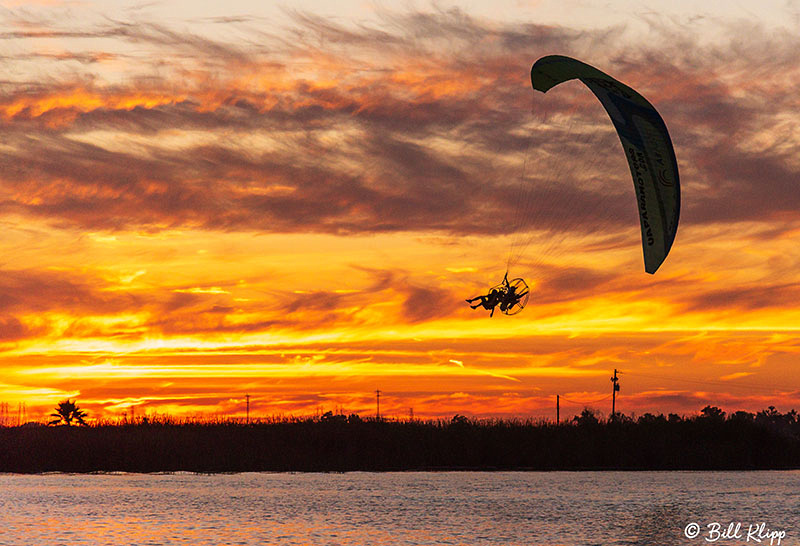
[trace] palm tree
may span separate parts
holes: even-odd
[[[74,421],[82,425],[87,425],[84,419],[87,415],[85,411],[80,409],[75,402],[68,399],[60,402],[57,406],[55,412],[50,415],[56,418],[48,423],[51,425],[64,424],[68,426],[72,425]]]

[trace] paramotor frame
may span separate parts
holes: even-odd
[[[503,300],[513,286],[516,293],[519,297],[514,304],[504,309],[502,303],[500,306],[500,311],[507,315],[513,315],[518,313],[527,305],[530,290],[526,282],[521,278],[514,278],[506,284],[502,283],[492,288],[492,290],[497,290],[502,294]]]

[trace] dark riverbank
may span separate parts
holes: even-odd
[[[177,423],[169,420],[83,427],[9,427],[0,429],[0,472],[35,473],[53,471],[76,472],[111,471],[144,472],[173,471],[219,472],[264,471],[371,471],[461,469],[498,470],[524,469],[537,470],[615,469],[634,470],[727,470],[800,468],[800,422],[796,413],[781,414],[772,410],[752,414],[739,412],[727,418],[706,408],[700,417],[686,418],[645,415],[636,420],[624,416],[612,422],[598,421],[589,412],[567,424],[496,420],[475,422],[459,416],[450,421],[408,422],[377,421],[328,415],[314,419],[244,425],[239,423]]]

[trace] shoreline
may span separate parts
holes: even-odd
[[[604,468],[564,469],[543,470],[539,469],[494,469],[474,468],[468,469],[442,468],[393,470],[300,471],[296,470],[275,471],[271,470],[254,471],[215,471],[211,472],[178,470],[174,471],[88,471],[84,472],[70,471],[14,472],[0,471],[0,476],[141,476],[170,476],[174,475],[197,476],[213,476],[259,474],[289,475],[293,474],[308,475],[335,474],[339,475],[356,474],[458,474],[462,473],[491,474],[527,474],[540,473],[544,474],[563,473],[617,473],[626,474],[649,473],[751,473],[800,472],[800,467],[788,468],[702,469],[626,469]]]
[[[671,421],[664,419],[571,422],[561,424],[505,421],[474,422],[464,418],[438,422],[328,419],[251,424],[229,423],[147,423],[68,427],[29,426],[0,428],[0,473],[39,474],[50,472],[75,473],[130,473],[353,472],[402,472],[699,471],[800,470],[800,421],[759,420],[747,421],[698,417]]]

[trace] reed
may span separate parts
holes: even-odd
[[[220,418],[190,419],[159,415],[141,417],[134,422],[124,420],[100,421],[85,427],[16,426],[0,428],[0,471],[21,473],[126,471],[132,472],[355,471],[474,469],[478,470],[675,469],[779,469],[800,468],[800,420],[794,411],[782,415],[773,408],[757,413],[737,412],[728,416],[715,408],[707,407],[698,416],[688,417],[645,414],[637,418],[618,414],[614,420],[603,420],[588,410],[568,422],[559,424],[538,420],[512,419],[473,419],[458,415],[448,420],[377,420],[328,413],[316,418],[278,418],[244,421]]]

